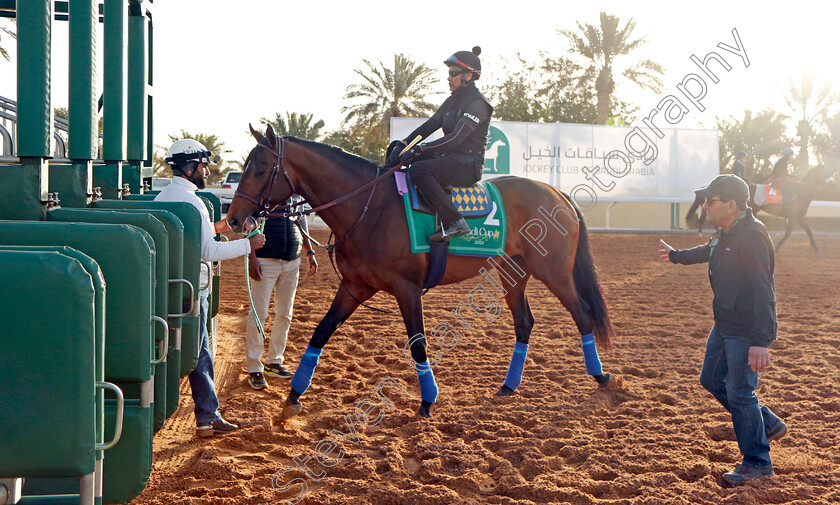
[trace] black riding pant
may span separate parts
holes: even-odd
[[[475,184],[481,177],[482,168],[477,159],[463,155],[446,155],[440,158],[422,159],[411,164],[408,170],[410,178],[431,205],[441,217],[444,223],[451,223],[462,217],[452,202],[450,191],[453,186],[469,186]]]

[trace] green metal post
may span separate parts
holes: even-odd
[[[153,20],[150,15],[148,22],[148,75],[147,98],[148,101],[147,110],[148,117],[147,122],[147,131],[146,154],[142,173],[142,177],[147,180],[150,187],[153,174],[153,166],[154,156],[153,149],[154,125],[153,114],[154,90],[153,86],[154,82],[153,75],[154,47],[154,33]]]
[[[94,185],[102,188],[103,198],[114,199],[121,197],[122,181],[122,164],[126,157],[126,119],[125,115],[126,93],[126,64],[127,2],[123,0],[104,0],[104,116],[103,133],[104,137],[103,152],[104,165],[94,167]]]
[[[128,79],[127,124],[127,158],[129,163],[123,167],[123,182],[128,182],[132,193],[140,193],[142,164],[146,154],[147,110],[148,105],[146,88],[148,80],[147,33],[147,22],[144,5],[132,1],[129,7],[128,30]]]
[[[45,158],[51,156],[51,144],[53,132],[53,116],[51,102],[51,21],[52,9],[50,0],[33,0],[17,3],[18,35],[17,49],[18,53],[18,117],[17,126],[18,156],[23,157],[36,157]]]
[[[50,91],[51,61],[51,30],[52,0],[30,0],[17,3],[17,82],[18,92],[17,151],[21,161],[20,166],[7,166],[0,168],[0,178],[4,182],[0,187],[0,219],[22,219],[33,220],[44,219],[46,210],[43,203],[47,200],[49,174],[47,160],[51,155],[51,144],[53,132],[53,120]]]
[[[68,158],[72,159],[69,166],[52,166],[50,172],[50,191],[59,193],[61,205],[65,207],[86,207],[90,201],[88,196],[92,191],[92,169],[91,160],[96,158],[98,123],[96,107],[96,40],[98,20],[98,7],[95,0],[70,0],[69,5],[69,127]]]
[[[675,207],[675,224],[674,228],[676,229],[680,229],[681,228],[680,219],[680,204],[676,202]]]

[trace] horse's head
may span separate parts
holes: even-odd
[[[266,214],[271,208],[288,200],[295,191],[284,166],[283,157],[283,140],[275,135],[273,128],[269,125],[264,136],[249,125],[250,131],[258,143],[250,152],[243,167],[243,172],[239,185],[227,214],[227,224],[237,233],[246,233],[256,227],[256,217]]]

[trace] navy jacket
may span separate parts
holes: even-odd
[[[671,251],[669,258],[673,263],[690,264],[709,262],[709,277],[714,296],[713,307],[715,324],[719,332],[725,335],[736,335],[748,338],[754,346],[767,347],[776,339],[777,325],[774,286],[774,247],[765,226],[753,216],[751,209],[747,209],[744,216],[731,227],[728,233],[719,228],[709,243],[689,249]]]

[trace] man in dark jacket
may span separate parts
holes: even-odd
[[[475,46],[471,51],[458,51],[443,62],[450,68],[448,81],[451,94],[433,116],[402,141],[394,141],[389,148],[386,165],[393,166],[400,162],[409,167],[408,172],[413,182],[440,216],[442,228],[431,236],[431,240],[441,241],[470,232],[469,227],[452,202],[450,192],[443,189],[445,187],[473,185],[480,180],[485,159],[485,150],[493,108],[474,84],[481,74],[479,55],[482,49]],[[406,145],[419,136],[424,139],[441,128],[445,135],[438,139],[413,146],[409,151],[401,155]]]
[[[317,272],[317,263],[307,236],[303,236],[290,218],[269,214],[265,222],[265,246],[249,255],[249,275],[251,279],[251,297],[254,309],[261,325],[266,322],[272,291],[274,295],[274,318],[265,365],[260,361],[265,349],[263,339],[258,330],[253,314],[249,314],[246,329],[246,364],[249,375],[249,385],[254,389],[259,390],[268,387],[264,375],[281,378],[290,378],[293,374],[283,366],[288,333],[290,328],[301,260],[300,255],[303,249],[308,262],[307,277]],[[305,216],[301,220],[301,228],[308,233]],[[299,197],[292,197],[291,203]]]
[[[774,287],[774,249],[766,229],[747,206],[749,191],[745,181],[734,175],[721,175],[704,188],[696,190],[696,195],[706,199],[703,208],[707,213],[707,219],[718,228],[709,243],[685,250],[676,250],[660,240],[660,255],[665,260],[681,264],[709,263],[709,277],[714,296],[713,304],[714,324],[709,336],[700,381],[731,414],[736,438],[744,459],[734,470],[723,475],[723,481],[730,485],[737,485],[750,478],[773,475],[768,443],[783,436],[788,428],[769,408],[760,404],[754,392],[757,386],[758,372],[769,364],[769,347],[776,337],[777,326]]]

